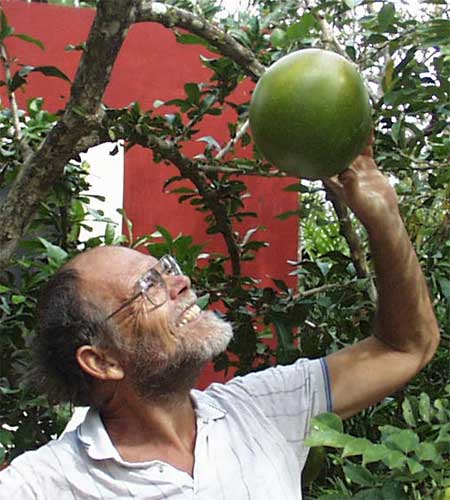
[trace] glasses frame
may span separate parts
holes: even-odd
[[[181,276],[183,273],[178,263],[174,257],[168,254],[166,254],[159,259],[157,263],[153,266],[137,280],[135,287],[138,291],[129,299],[117,309],[107,316],[104,321],[107,321],[122,311],[132,303],[140,296],[144,296],[150,303],[156,307],[160,307],[166,303],[168,299],[168,289],[164,276]],[[153,286],[159,286],[163,288],[165,295],[163,302],[159,303],[154,302],[148,292]]]

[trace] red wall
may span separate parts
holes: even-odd
[[[183,85],[188,82],[208,81],[211,72],[201,64],[199,54],[208,55],[205,49],[195,46],[178,44],[171,31],[155,23],[143,23],[132,27],[117,60],[104,100],[111,107],[123,107],[134,101],[140,102],[142,109],[149,109],[155,99],[165,100],[184,96]],[[135,235],[154,232],[156,223],[166,227],[173,233],[191,234],[196,242],[207,243],[207,251],[223,250],[224,246],[220,237],[205,235],[204,217],[187,204],[179,205],[176,195],[168,195],[163,192],[163,182],[178,172],[174,167],[152,164],[152,153],[134,146],[125,156],[124,208],[134,225]],[[9,53],[16,55],[21,63],[35,65],[54,64],[73,79],[80,56],[80,52],[68,52],[63,49],[69,44],[76,45],[86,39],[94,14],[93,10],[68,8],[50,5],[3,0],[1,4],[11,25],[15,27],[16,33],[25,33],[41,40],[45,45],[45,51],[17,39],[8,40]],[[260,251],[258,259],[246,266],[245,270],[262,279],[264,284],[270,284],[270,277],[280,278],[289,281],[287,259],[297,259],[297,218],[280,221],[275,217],[279,213],[297,208],[296,194],[282,192],[282,187],[293,181],[245,177],[251,195],[247,201],[247,209],[259,213],[258,219],[251,218],[240,227],[242,231],[255,226],[266,226],[267,230],[255,236],[270,242],[270,247]],[[27,97],[44,96],[46,109],[55,111],[63,107],[69,94],[69,85],[62,80],[32,73],[25,93],[17,92],[19,104],[24,107]],[[236,119],[234,113],[230,108],[223,117],[211,117],[198,136],[211,135],[221,142],[228,139],[227,121]],[[234,95],[234,101],[248,101],[253,84],[245,81]],[[200,152],[202,145],[193,141],[184,151],[189,154]],[[2,102],[6,105],[7,101],[3,93]]]

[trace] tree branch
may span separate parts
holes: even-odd
[[[196,16],[188,11],[172,6],[166,5],[160,2],[156,2],[149,0],[141,0],[139,9],[136,15],[136,22],[157,22],[168,28],[172,28],[176,27],[185,29],[197,35],[206,40],[223,55],[229,58],[241,66],[245,73],[255,81],[265,72],[265,66],[258,61],[253,52],[243,46],[219,27],[218,26]]]
[[[237,132],[235,137],[230,140],[218,153],[215,158],[217,160],[221,160],[238,142],[246,132],[248,130],[250,123],[248,119],[247,119]]]
[[[352,260],[355,267],[358,278],[365,278],[369,279],[369,285],[368,292],[370,299],[375,303],[377,299],[377,290],[370,272],[365,253],[362,247],[361,241],[350,218],[349,209],[325,186],[327,198],[330,200],[337,215],[340,226],[340,230],[346,241],[349,247]]]
[[[241,272],[239,246],[233,233],[233,229],[225,207],[221,201],[220,194],[209,187],[208,180],[195,162],[181,153],[176,144],[152,135],[133,135],[130,139],[134,142],[144,147],[149,148],[156,152],[164,159],[169,161],[177,167],[183,177],[188,178],[195,186],[200,196],[202,196],[206,204],[213,214],[216,222],[217,231],[221,233],[225,241],[230,257],[233,275],[238,277]]]
[[[134,19],[138,0],[123,0],[119,2],[112,0],[104,0],[99,2],[96,15],[87,42],[71,91],[71,96],[61,119],[49,133],[37,152],[27,159],[3,202],[0,207],[0,269],[4,269],[10,261],[21,238],[24,234],[40,203],[46,196],[55,180],[63,175],[65,165],[73,155],[74,148],[80,140],[98,126],[102,118],[101,101],[112,72],[113,65],[130,26]]]

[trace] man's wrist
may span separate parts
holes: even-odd
[[[380,240],[381,239],[395,240],[400,235],[406,234],[406,230],[401,216],[399,212],[396,210],[391,212],[387,212],[383,217],[377,217],[377,219],[364,225],[366,229],[370,239]]]

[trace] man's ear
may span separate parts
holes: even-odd
[[[124,378],[124,372],[122,366],[116,358],[102,349],[101,348],[89,345],[83,345],[77,349],[76,356],[78,362],[83,371],[97,379],[104,380],[120,380]]]

